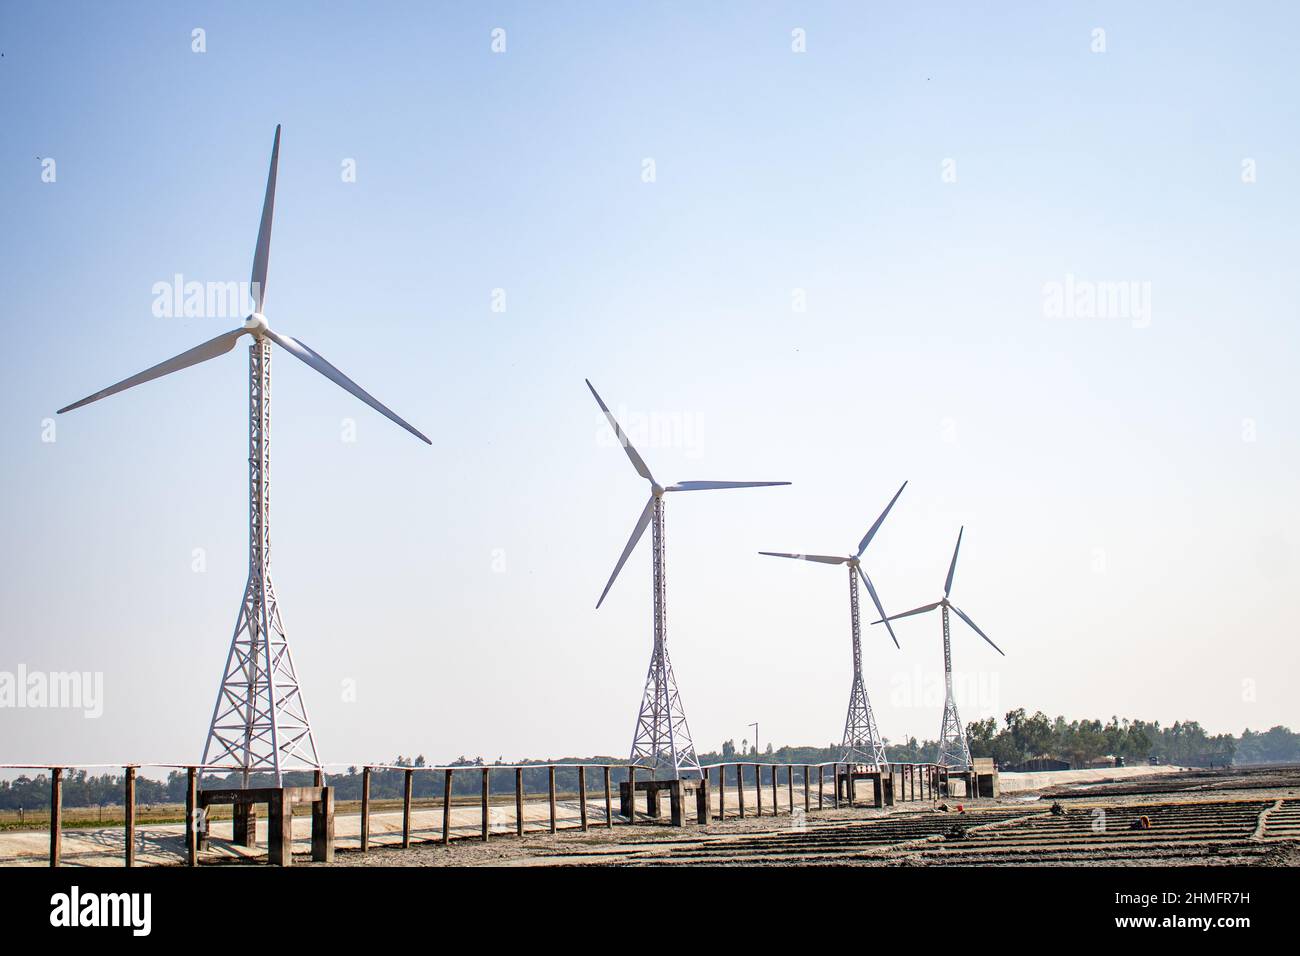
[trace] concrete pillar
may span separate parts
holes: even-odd
[[[682,782],[679,778],[670,782],[669,790],[670,812],[670,821],[672,826],[677,827],[683,826],[684,820],[682,794]]]
[[[268,817],[268,838],[269,860],[272,865],[287,867],[292,865],[292,804],[287,790],[282,788],[273,792],[271,796]]]
[[[233,825],[233,844],[248,848],[255,848],[257,844],[257,812],[256,805],[246,801],[238,800],[232,805]]]
[[[334,787],[323,786],[319,788],[318,798],[312,802],[312,861],[317,862],[332,863],[334,859]]]

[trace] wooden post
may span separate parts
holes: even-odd
[[[404,773],[403,818],[403,832],[401,846],[407,849],[410,845],[412,792],[413,788],[413,769],[406,769]]]
[[[819,810],[823,809],[823,803],[824,799],[823,795],[824,787],[824,766],[819,764],[817,769],[819,774],[818,799],[818,808]]]
[[[321,788],[325,786],[324,773],[322,769],[317,769],[314,771],[313,786],[317,788]]]
[[[364,767],[362,778],[361,811],[361,839],[360,849],[363,854],[368,852],[370,829],[370,816],[369,812],[371,779],[371,767]]]
[[[833,808],[838,810],[840,803],[840,782],[839,763],[833,763]]]
[[[771,767],[772,808],[772,815],[776,817],[778,810],[778,779],[777,781],[778,771],[777,767],[774,763]]]
[[[760,767],[759,763],[753,765],[755,774],[756,790],[756,815],[762,817],[762,785]]]
[[[588,832],[588,826],[587,793],[586,786],[586,765],[578,767],[579,781],[580,803],[581,826],[582,832]]]
[[[443,818],[443,845],[450,845],[450,828],[454,770],[449,768],[445,770],[444,785]]]
[[[607,764],[603,768],[606,828],[612,828],[613,824],[611,782],[611,769]]]
[[[51,785],[50,844],[50,867],[57,867],[61,865],[62,790],[63,782],[63,768],[52,768]]]
[[[485,765],[482,769],[481,802],[481,835],[484,842],[489,841],[490,829],[490,770]]]
[[[719,766],[719,785],[718,789],[719,803],[719,820],[725,820],[726,803],[725,764]]]
[[[516,819],[516,831],[518,836],[522,836],[524,832],[524,823],[523,806],[524,798],[523,767],[516,767],[515,772],[515,797]]]
[[[548,769],[549,813],[549,829],[552,834],[556,833],[557,827],[556,767],[552,764]]]
[[[197,811],[197,767],[187,767],[186,807],[186,862],[188,866],[196,866],[198,842],[196,811]]]
[[[740,820],[745,818],[745,795],[743,775],[743,764],[736,764],[737,776],[738,807]]]
[[[803,771],[803,785],[804,807],[806,814],[811,808],[810,804],[809,785],[810,766],[804,764]]]
[[[793,815],[794,809],[793,766],[794,765],[787,765],[787,792],[789,808],[789,812]]]
[[[136,776],[136,767],[128,765],[125,769],[124,819],[125,841],[125,866],[130,867],[134,866],[135,848]]]
[[[629,765],[628,770],[629,805],[630,809],[628,820],[630,824],[635,824],[635,795],[636,791],[635,784],[635,775],[636,769],[634,765]]]

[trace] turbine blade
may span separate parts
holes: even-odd
[[[615,432],[617,438],[638,474],[654,484],[654,479],[644,461],[631,444],[624,432],[588,379],[583,379]]]
[[[277,176],[281,127],[277,124],[274,139],[273,148],[251,275],[251,281],[255,304],[255,312],[261,313],[265,296],[272,226],[275,191]]]
[[[862,539],[856,556],[860,558],[906,486],[906,480],[881,514]]]
[[[782,486],[792,484],[786,481],[746,482],[724,481],[686,481],[676,483],[663,489],[667,491],[690,491],[774,486]]]
[[[834,565],[843,564],[850,560],[848,557],[839,557],[823,555],[796,554],[790,553],[763,552],[758,553],[762,555],[787,558]]]
[[[960,617],[1000,654],[1005,657],[1004,652],[975,624],[972,619],[959,608],[954,605],[950,604],[955,613]]]
[[[936,602],[931,604],[905,612],[897,614],[872,622],[873,625],[903,618],[927,612],[939,607],[943,602]]]
[[[223,334],[187,351],[58,410],[58,415],[141,384],[220,356],[232,350],[237,340],[246,330],[239,328]]]
[[[875,606],[878,612],[881,616],[881,620],[885,623],[889,634],[897,648],[901,648],[884,609],[871,581],[859,565],[858,571]]]
[[[945,584],[945,597],[949,596],[952,585],[959,550],[962,536],[964,532],[964,525],[959,531],[959,535],[953,555]]]
[[[431,446],[431,440],[381,403],[303,342],[286,335],[280,334],[268,328],[265,333],[274,342],[284,348],[300,360],[364,402],[398,425]]]
[[[652,495],[648,500],[628,541],[597,603],[596,608],[600,607],[618,575],[632,552],[643,535],[652,518],[654,498]]]

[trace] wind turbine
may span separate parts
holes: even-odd
[[[269,451],[272,342],[279,346],[426,443],[431,440],[378,401],[303,342],[271,329],[263,312],[269,256],[281,129],[277,124],[251,276],[254,309],[241,326],[57,411],[62,413],[230,352],[241,336],[250,335],[249,362],[249,572],[201,763],[228,766],[230,761],[241,771],[245,788],[252,773],[272,772],[277,787],[283,785],[282,773],[295,769],[322,769],[269,571]]]
[[[1004,652],[979,628],[969,616],[949,600],[957,558],[964,529],[964,525],[959,534],[945,583],[944,596],[940,601],[898,614],[882,618],[872,624],[886,623],[906,617],[929,612],[942,607],[944,661],[945,671],[945,707],[938,749],[937,763],[944,766],[966,768],[973,766],[964,729],[958,714],[953,692],[950,643],[949,608],[953,611],[1000,654],[1005,656]]]
[[[764,555],[801,560],[830,565],[848,565],[848,572],[854,673],[842,745],[841,761],[879,766],[887,762],[883,741],[878,731],[862,678],[858,577],[862,580],[877,610],[884,619],[886,615],[874,586],[861,566],[861,557],[908,483],[904,482],[881,514],[861,540],[856,553],[847,557],[769,552],[759,552]],[[891,627],[887,624],[890,635],[897,647],[898,643]]]
[[[587,384],[637,473],[651,484],[650,496],[617,563],[596,605],[598,610],[618,575],[648,526],[653,525],[652,545],[653,647],[643,698],[638,715],[630,757],[630,764],[651,768],[654,776],[662,769],[670,773],[672,778],[680,778],[683,769],[702,775],[666,648],[666,611],[664,513],[663,494],[673,492],[789,485],[785,482],[686,481],[664,486],[658,483],[588,379]]]

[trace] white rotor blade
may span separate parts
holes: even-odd
[[[654,479],[644,461],[631,444],[624,432],[588,379],[584,379],[590,390],[614,431],[619,442],[638,473],[649,481],[654,483]]]
[[[872,624],[878,624],[896,620],[910,616],[927,612],[939,607],[943,602],[937,602],[925,606],[898,614],[892,615],[886,618],[872,622]]]
[[[964,532],[964,525],[959,531],[959,535],[951,562],[945,585],[945,598],[949,595],[952,586],[956,563],[962,536]]]
[[[268,337],[320,373],[426,443],[432,445],[431,440],[418,430],[390,410],[304,343],[289,336],[277,333],[269,328],[264,332]]]
[[[628,541],[595,607],[599,609],[616,578],[645,531],[651,520],[653,511],[654,498],[652,495],[648,500]]]
[[[247,331],[241,328],[223,334],[187,351],[58,410],[59,414],[72,410],[143,383],[192,366],[232,351],[237,339]]]
[[[1000,654],[1005,657],[1004,652],[975,624],[972,619],[956,606],[950,604],[954,612],[966,622],[970,626]]]
[[[251,276],[251,281],[255,304],[254,312],[261,313],[265,296],[273,215],[274,200],[277,175],[281,127],[277,123],[264,201]]]
[[[757,487],[782,486],[792,484],[786,481],[748,482],[720,481],[684,481],[668,486],[663,490],[672,492],[683,491],[710,490]]]
[[[833,556],[767,552],[759,552],[759,554],[807,561],[828,564],[843,564],[850,560],[848,557],[837,557]]]
[[[856,556],[861,557],[864,552],[906,486],[906,480],[878,518],[868,531],[861,541]]]
[[[872,583],[861,567],[859,566],[858,571],[876,608],[881,615],[881,619],[885,623],[889,634],[897,648],[901,648],[887,616]]]

